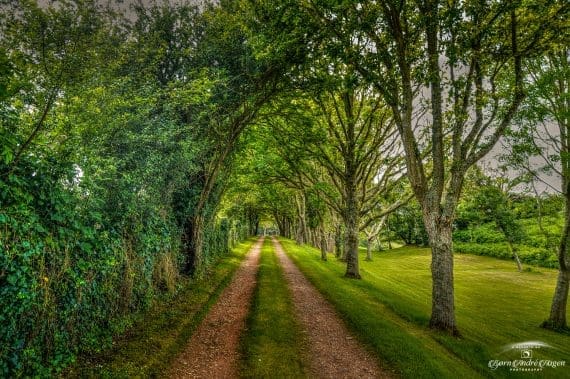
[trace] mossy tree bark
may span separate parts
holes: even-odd
[[[372,240],[368,238],[367,239],[367,243],[366,250],[367,248],[366,255],[366,260],[368,261],[372,261]]]
[[[568,257],[568,247],[570,243],[570,192],[566,186],[566,192],[565,223],[558,253],[559,271],[555,290],[551,306],[549,319],[543,325],[544,327],[558,330],[567,329],[567,306],[569,290],[570,276],[570,261]],[[566,185],[568,186],[570,179],[568,177]]]
[[[320,229],[320,244],[321,258],[323,261],[327,261],[327,241],[325,229],[324,225],[321,225],[319,229]]]
[[[336,225],[334,238],[335,248],[335,257],[339,260],[342,256],[343,247],[344,245],[343,240],[343,236],[342,227],[340,223]]]
[[[372,258],[372,246],[373,242],[377,239],[380,233],[387,223],[387,216],[384,216],[377,222],[365,227],[364,232],[366,236],[367,244],[367,251],[366,260],[371,262]]]
[[[295,200],[297,208],[297,216],[298,218],[296,235],[295,239],[298,245],[306,244],[309,240],[309,235],[306,218],[306,202],[305,195],[303,191],[299,191],[299,193],[295,195]]]
[[[346,227],[346,238],[347,242],[346,261],[347,263],[345,275],[348,278],[360,279],[358,250],[359,240],[359,209],[358,200],[356,196],[356,186],[354,182],[348,184],[346,187],[346,210],[344,215],[344,219]],[[348,174],[349,178],[354,175]]]
[[[450,220],[443,220],[428,209],[423,219],[428,221],[425,223],[432,251],[431,274],[432,272],[432,313],[429,326],[433,329],[448,331],[454,334],[458,334],[455,317],[455,313],[453,277],[453,252],[451,226]]]

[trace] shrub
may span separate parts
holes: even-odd
[[[504,235],[500,231],[496,230],[494,223],[488,223],[479,227],[466,229],[462,230],[455,230],[453,236],[454,240],[462,242],[481,243],[497,243],[506,241]]]
[[[465,253],[483,256],[487,256],[507,260],[513,259],[506,242],[500,243],[490,243],[484,244],[474,243],[454,242],[454,249],[456,253]],[[525,245],[515,245],[520,258],[523,263],[551,268],[558,268],[558,264],[557,257],[555,252],[550,252],[544,248],[538,248]]]

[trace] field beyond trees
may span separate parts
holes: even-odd
[[[533,351],[539,359],[566,360],[570,353],[570,335],[563,335],[540,328],[541,315],[549,309],[551,291],[556,282],[556,270],[534,267],[532,271],[519,273],[514,264],[492,258],[461,254],[455,256],[455,270],[458,321],[462,328],[462,337],[457,339],[438,333],[430,332],[427,328],[429,322],[431,286],[429,273],[430,253],[429,248],[403,247],[375,253],[372,261],[364,261],[365,251],[361,251],[363,281],[347,281],[342,278],[343,264],[335,260],[322,264],[318,250],[307,246],[298,246],[293,241],[282,240],[284,248],[303,272],[335,307],[358,337],[369,346],[388,367],[393,367],[405,377],[413,378],[434,377],[528,377],[529,373],[511,371],[505,367],[492,371],[488,366],[490,360],[507,360],[520,358],[520,350],[503,351],[510,345],[519,342],[540,340],[552,347]],[[549,378],[570,377],[568,366],[554,369],[545,369],[536,375]]]

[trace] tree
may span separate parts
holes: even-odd
[[[530,175],[532,181],[538,181],[551,190],[562,194],[565,200],[564,227],[558,248],[559,275],[552,302],[549,318],[543,323],[544,327],[554,329],[567,329],[567,317],[566,312],[570,279],[570,260],[568,252],[570,240],[570,50],[562,44],[543,58],[529,61],[527,65],[531,81],[528,98],[523,105],[518,127],[510,136],[510,153],[505,157],[507,164],[521,171],[523,175]],[[560,182],[560,187],[552,182],[551,177],[555,177]]]
[[[209,147],[209,156],[203,163],[203,169],[199,179],[202,190],[197,199],[192,216],[187,219],[185,226],[187,261],[187,270],[191,272],[202,271],[202,254],[203,232],[206,222],[206,212],[210,196],[214,193],[223,168],[232,158],[244,130],[253,123],[265,105],[281,91],[289,80],[288,74],[294,66],[305,59],[305,34],[293,30],[285,31],[278,27],[283,18],[293,17],[290,10],[270,20],[265,19],[266,5],[253,2],[241,2],[221,1],[219,5],[209,7],[204,13],[207,26],[197,46],[199,55],[196,59],[200,68],[209,71],[216,80],[216,85],[212,92],[211,109],[200,117],[199,130]],[[285,32],[289,35],[286,41],[282,37]],[[266,33],[264,29],[271,29],[272,33]]]
[[[521,242],[525,236],[523,229],[517,222],[517,217],[513,209],[511,200],[509,195],[512,188],[518,184],[516,181],[510,182],[506,177],[506,173],[502,172],[503,176],[493,177],[481,175],[477,182],[478,186],[476,192],[472,198],[468,199],[468,203],[462,210],[467,213],[475,211],[480,215],[479,219],[483,222],[494,222],[498,229],[502,232],[508,245],[511,254],[517,265],[518,271],[522,271],[522,264],[517,252],[517,247],[514,245]]]
[[[348,88],[341,90],[339,95],[330,93],[317,99],[320,111],[319,119],[324,121],[327,138],[332,145],[318,144],[313,151],[317,160],[325,169],[340,195],[340,202],[331,202],[343,220],[346,228],[347,251],[346,252],[347,268],[345,277],[360,278],[358,255],[358,237],[361,225],[361,220],[377,206],[383,194],[393,186],[392,180],[397,177],[400,161],[397,151],[398,145],[393,135],[394,129],[388,114],[379,110],[378,100],[371,98],[365,90],[355,90]],[[385,209],[382,215],[387,214]]]
[[[52,376],[72,361],[80,348],[87,349],[110,336],[109,320],[116,320],[130,312],[144,309],[160,290],[176,290],[179,234],[168,199],[173,185],[179,184],[169,170],[180,163],[179,144],[170,134],[179,126],[162,107],[163,88],[142,70],[120,70],[132,55],[127,53],[132,30],[120,16],[99,8],[99,2],[77,0],[38,5],[33,1],[16,2],[13,9],[7,10],[8,29],[2,29],[2,45],[14,74],[0,105],[2,115],[0,137],[4,160],[0,158],[0,241],[0,317],[6,322],[0,333],[0,376]],[[23,287],[29,292],[24,301],[16,295]],[[165,268],[170,270],[169,280],[159,273]]]
[[[384,195],[392,190],[402,178],[402,161],[398,153],[398,141],[395,137],[395,126],[391,123],[389,111],[380,109],[380,101],[369,88],[363,87],[353,82],[349,74],[339,72],[335,78],[329,77],[323,86],[317,86],[314,92],[310,92],[301,104],[302,95],[296,97],[295,104],[304,106],[303,117],[284,117],[281,121],[273,123],[276,130],[274,134],[281,157],[286,163],[289,171],[294,172],[301,182],[308,183],[342,219],[346,232],[346,256],[347,264],[346,277],[360,278],[358,255],[358,236],[360,230],[399,206],[399,201],[384,208],[379,212],[371,212],[380,206]]]
[[[370,225],[363,230],[366,236],[366,240],[367,244],[366,246],[367,250],[366,259],[368,261],[372,261],[372,244],[378,237],[382,231],[385,226],[387,216],[384,216],[378,221]]]
[[[413,200],[390,215],[388,220],[389,230],[391,231],[406,244],[422,246],[428,246],[428,236],[423,221],[421,208],[415,199]]]
[[[389,1],[365,3],[334,2],[334,6],[312,1],[305,8],[312,18],[322,25],[330,44],[338,46],[339,56],[373,83],[391,109],[404,146],[408,176],[415,195],[422,208],[422,214],[432,250],[432,303],[431,328],[458,334],[455,316],[453,277],[452,226],[466,171],[488,153],[508,128],[524,97],[524,73],[521,60],[545,46],[545,41],[553,38],[566,17],[567,9],[562,3],[481,1],[477,2],[448,2],[429,0],[425,1]]]
[[[53,113],[57,101],[65,97],[67,91],[84,80],[89,68],[96,64],[93,54],[93,49],[101,35],[102,25],[101,8],[93,1],[76,1],[63,2],[60,7],[50,7],[43,9],[34,1],[23,1],[16,4],[6,5],[6,14],[11,17],[2,17],[2,28],[1,33],[3,38],[2,55],[9,73],[15,74],[11,85],[4,84],[4,93],[11,91],[10,104],[7,108],[19,114],[20,120],[10,124],[3,116],[0,137],[5,165],[0,173],[4,177],[16,170],[23,156],[28,154],[39,138],[44,138],[48,128],[48,122]]]

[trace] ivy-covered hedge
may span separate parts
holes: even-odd
[[[156,4],[131,8],[128,15],[112,11],[98,1],[6,2],[0,20],[0,222],[0,377],[51,377],[73,360],[78,352],[103,349],[110,344],[112,335],[128,326],[131,315],[147,308],[156,296],[177,290],[181,269],[190,270],[184,251],[189,251],[190,220],[200,215],[201,261],[206,265],[228,250],[228,243],[243,238],[248,226],[230,215],[226,221],[217,219],[223,190],[230,184],[229,172],[243,124],[258,112],[257,91],[261,88],[278,88],[267,81],[281,78],[271,61],[269,79],[251,49],[245,47],[246,29],[224,9],[186,4]]]
[[[52,177],[39,167],[35,167],[43,174],[27,177],[12,175],[0,183],[0,200],[3,206],[0,215],[1,250],[0,255],[0,333],[0,376],[45,375],[69,363],[78,349],[100,349],[113,333],[115,319],[132,311],[144,308],[154,296],[153,272],[159,261],[175,251],[176,232],[170,225],[155,214],[148,214],[140,218],[131,217],[130,233],[107,224],[97,212],[82,208],[81,199],[56,179],[58,175]]]
[[[51,376],[72,362],[79,351],[98,351],[110,345],[112,336],[124,329],[133,313],[146,309],[156,296],[176,290],[183,258],[180,252],[181,231],[175,222],[160,209],[141,203],[133,207],[119,220],[107,220],[80,190],[69,184],[74,174],[72,169],[66,174],[70,180],[61,180],[63,174],[36,162],[0,181],[0,355],[0,377]],[[210,262],[215,256],[227,252],[231,226],[229,220],[211,224],[205,232],[205,250]]]

